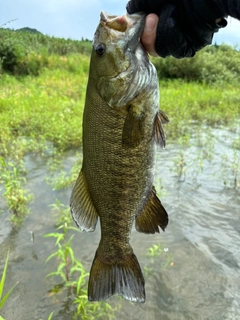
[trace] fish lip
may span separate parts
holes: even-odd
[[[111,29],[111,23],[115,20],[121,19],[122,17],[122,21],[123,25],[125,21],[126,24],[125,29],[123,26],[122,30],[116,30],[119,31],[126,32],[126,34],[130,35],[134,38],[136,39],[140,38],[141,35],[143,31],[145,23],[146,14],[142,12],[140,12],[132,14],[128,14],[128,12],[126,12],[126,14],[121,16],[115,15],[110,14],[105,11],[101,11],[100,14],[100,24]]]

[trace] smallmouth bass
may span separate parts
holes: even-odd
[[[168,223],[168,215],[157,196],[153,183],[156,145],[166,146],[162,123],[168,122],[168,117],[159,108],[159,89],[156,71],[140,42],[140,37],[144,27],[145,15],[139,14],[120,16],[116,16],[101,12],[100,22],[95,32],[91,57],[89,75],[83,119],[83,162],[81,171],[73,189],[70,202],[71,212],[74,220],[81,230],[94,231],[99,217],[101,226],[101,239],[92,264],[88,287],[88,300],[95,301],[106,299],[112,295],[117,294],[133,302],[145,302],[144,278],[137,259],[130,244],[130,236],[133,222],[138,232],[149,233],[159,232],[159,226],[163,231]]]

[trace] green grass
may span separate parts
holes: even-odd
[[[14,76],[5,72],[1,75],[0,90],[0,156],[4,165],[0,166],[0,174],[6,178],[0,181],[3,187],[3,193],[9,208],[16,216],[23,211],[27,213],[27,205],[29,201],[26,191],[23,187],[24,181],[20,176],[15,174],[14,168],[22,167],[24,172],[24,164],[20,161],[29,152],[39,153],[48,156],[59,157],[63,151],[73,148],[80,148],[82,139],[82,119],[89,66],[89,55],[73,53],[63,56],[58,54],[44,55],[34,52],[25,57],[30,60],[33,55],[35,61],[39,61],[41,66],[39,75]],[[213,84],[208,84],[201,82],[187,82],[180,79],[168,79],[159,77],[161,94],[160,107],[168,115],[170,122],[165,128],[167,143],[172,139],[179,139],[189,136],[193,130],[192,123],[205,124],[211,126],[225,124],[234,127],[240,114],[240,99],[236,82],[217,82]],[[54,189],[72,183],[72,177],[67,177],[64,173],[53,181]],[[17,184],[19,193],[11,190],[16,190]]]
[[[196,82],[186,82],[179,80],[160,81],[161,102],[160,107],[168,116],[171,122],[165,127],[168,136],[175,139],[190,132],[190,128],[189,124],[195,122],[199,124],[207,124],[211,126],[223,124],[226,125],[235,125],[235,120],[239,119],[240,111],[240,97],[238,93],[238,87],[230,84],[216,86],[212,86]]]
[[[2,76],[0,88],[0,155],[8,156],[14,153],[20,156],[29,151],[44,148],[46,142],[50,142],[57,148],[62,151],[81,145],[81,130],[82,116],[88,72],[88,57],[81,55],[73,55],[69,57],[52,56],[49,62],[49,67],[44,69],[38,77],[27,76],[29,77],[16,78],[6,74]],[[238,87],[228,84],[224,86],[211,86],[195,82],[187,83],[180,80],[160,81],[161,99],[161,108],[170,117],[170,124],[166,127],[168,137],[177,137],[188,132],[188,124],[194,120],[211,125],[220,124],[229,124],[239,117],[239,110],[240,98],[238,92]]]
[[[1,141],[0,154],[7,156],[12,154],[12,147],[17,148],[20,154],[24,154],[23,147],[27,150],[34,147],[32,139],[40,146],[46,141],[51,142],[61,150],[65,150],[75,146],[79,146],[81,142],[81,131],[82,113],[84,102],[88,68],[88,57],[81,55],[74,55],[68,58],[56,56],[52,56],[49,62],[49,67],[43,70],[39,77],[29,77],[16,78],[6,74],[2,76],[0,88],[0,139]]]
[[[5,263],[4,268],[0,281],[0,310],[2,309],[5,303],[8,299],[15,286],[17,285],[17,283],[4,295],[3,296],[3,292],[6,282],[6,278],[7,270],[9,255],[9,251],[8,251]],[[1,317],[0,315],[0,319],[4,319]]]

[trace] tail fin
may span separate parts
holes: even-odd
[[[88,287],[88,297],[89,301],[95,301],[104,300],[115,294],[121,295],[124,298],[133,302],[145,302],[145,292],[144,283],[145,283],[143,275],[137,259],[133,253],[125,259],[115,264],[110,264],[107,260],[103,261],[99,257],[97,251],[95,256],[90,273],[90,277]]]

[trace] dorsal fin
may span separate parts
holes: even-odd
[[[168,215],[166,211],[162,205],[159,199],[156,194],[156,191],[154,187],[152,187],[152,190],[149,196],[145,206],[142,212],[139,216],[136,217],[135,224],[136,230],[139,232],[145,233],[149,233],[153,234],[157,232],[159,233],[159,227],[164,231],[168,223]]]

